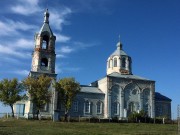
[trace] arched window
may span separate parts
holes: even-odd
[[[48,66],[48,62],[47,58],[42,58],[41,61],[41,66],[46,67]]]
[[[114,58],[114,67],[117,67],[117,58]]]
[[[148,104],[147,103],[146,105],[145,103],[144,110],[147,114],[149,109]]]
[[[150,97],[150,90],[149,89],[145,89],[144,91],[143,89],[143,99],[146,101],[148,101]]]
[[[124,58],[122,58],[122,67],[125,68],[126,66],[126,59]]]
[[[74,101],[73,104],[73,108],[74,112],[78,112],[78,101]]]
[[[135,106],[134,102],[130,102],[129,105],[129,112],[131,113],[135,111]]]
[[[87,101],[85,103],[85,113],[90,113],[90,103],[91,102]]]
[[[114,102],[114,113],[115,115],[119,115],[119,103],[118,102]]]
[[[43,36],[42,49],[48,49],[48,46],[49,38],[46,34],[45,36]]]
[[[115,95],[119,95],[119,86],[118,85],[114,85],[113,87],[112,85],[112,93]]]
[[[102,102],[98,101],[97,104],[97,114],[101,114],[102,112]]]

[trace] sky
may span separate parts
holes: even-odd
[[[100,79],[106,75],[106,63],[107,59],[116,48],[116,45],[119,40],[119,34],[123,45],[123,49],[132,59],[132,70],[133,74],[147,78],[156,81],[156,91],[172,99],[172,117],[176,118],[177,110],[177,105],[180,104],[180,78],[179,80],[180,73],[179,69],[180,65],[180,0],[93,0],[14,0],[0,0],[1,9],[0,12],[0,80],[6,78],[10,79],[14,78],[18,78],[20,81],[26,77],[27,77],[31,68],[32,53],[34,45],[34,34],[39,31],[43,23],[43,15],[46,8],[49,8],[50,18],[50,26],[56,38],[56,73],[58,74],[58,78],[69,77],[74,77],[81,84],[89,84],[94,81]],[[0,112],[6,112],[10,111],[10,108],[0,104]]]

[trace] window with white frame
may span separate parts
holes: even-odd
[[[119,114],[119,104],[120,103],[116,102],[114,104],[114,114],[117,115]]]
[[[122,67],[125,68],[126,66],[126,59],[124,58],[122,58]]]
[[[48,104],[44,104],[41,109],[41,111],[46,112],[44,111],[48,111]]]
[[[87,101],[85,103],[85,113],[90,113],[90,103],[91,102]]]
[[[117,67],[117,58],[114,58],[114,67]]]
[[[97,104],[97,114],[101,114],[102,112],[102,102],[98,101]]]
[[[74,112],[78,112],[78,101],[74,101],[73,104],[73,110]]]

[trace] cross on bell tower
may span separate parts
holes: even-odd
[[[30,74],[30,76],[37,76],[41,74],[45,74],[51,77],[56,78],[57,74],[55,74],[55,61],[56,57],[55,50],[55,44],[56,36],[54,36],[49,24],[49,17],[50,15],[47,8],[46,11],[44,13],[44,22],[39,32],[35,34],[35,46],[34,50],[32,54],[32,64]]]

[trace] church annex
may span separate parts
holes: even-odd
[[[132,60],[130,56],[123,50],[123,44],[119,41],[115,47],[116,47],[115,51],[107,58],[107,71],[105,76],[99,80],[93,82],[89,85],[81,85],[81,92],[78,93],[72,105],[69,115],[72,117],[90,117],[107,118],[111,118],[116,117],[120,119],[125,119],[133,112],[138,112],[143,110],[147,113],[149,117],[153,118],[157,116],[165,116],[171,120],[171,99],[164,96],[155,92],[155,81],[138,76],[133,74],[132,69]],[[28,76],[35,77],[41,74],[45,74],[56,79],[57,74],[55,72],[55,62],[56,58],[55,49],[55,45],[56,37],[53,33],[50,27],[49,22],[49,13],[47,9],[44,14],[44,21],[42,26],[39,32],[35,36],[35,43],[34,50],[32,56],[32,61],[31,70]],[[42,115],[47,115],[52,116],[56,121],[60,117],[64,115],[64,108],[59,101],[57,97],[57,93],[53,87],[49,88],[52,92],[52,98],[50,103],[46,105],[42,111]],[[25,101],[21,101],[17,102],[14,106],[15,113],[20,115],[23,117],[31,117],[33,110],[33,103],[29,100]]]

